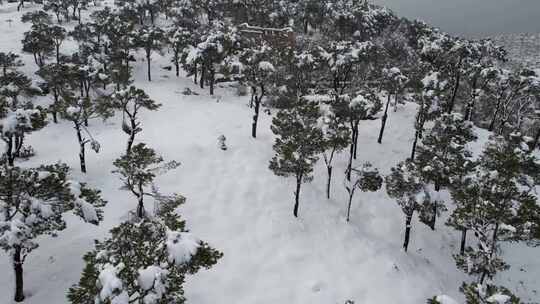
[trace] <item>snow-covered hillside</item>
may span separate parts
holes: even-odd
[[[355,304],[386,303],[417,304],[436,294],[445,294],[461,300],[458,288],[467,276],[457,269],[452,256],[459,248],[460,234],[443,224],[445,215],[434,232],[414,218],[411,244],[407,253],[402,250],[404,220],[400,207],[383,191],[357,194],[354,199],[350,222],[346,222],[347,193],[342,183],[348,159],[345,152],[336,160],[332,199],[325,199],[326,169],[321,159],[316,168],[314,181],[303,188],[298,219],[292,216],[295,180],[277,177],[267,168],[273,153],[274,136],[270,129],[272,114],[261,114],[258,139],[250,138],[252,110],[248,107],[249,97],[237,96],[235,89],[222,84],[213,96],[198,88],[191,79],[162,68],[170,65],[170,55],[153,55],[153,82],[147,82],[144,53],[136,54],[134,84],[163,106],[157,111],[141,112],[143,130],[137,140],[148,144],[167,160],[176,160],[181,163],[179,168],[159,177],[160,191],[184,194],[188,201],[180,210],[191,232],[225,254],[214,267],[189,277],[185,287],[187,302],[195,304],[282,304],[341,304],[351,299]],[[68,227],[55,238],[40,238],[40,248],[31,254],[25,264],[26,304],[67,304],[66,291],[79,280],[83,266],[82,255],[92,248],[94,239],[103,239],[111,228],[127,218],[137,204],[128,192],[120,189],[121,181],[112,173],[114,160],[124,153],[126,138],[121,129],[121,118],[119,114],[104,122],[100,120],[91,121],[90,126],[102,149],[99,154],[87,153],[88,174],[80,174],[77,137],[71,123],[62,120],[30,135],[26,141],[36,150],[36,156],[18,164],[25,167],[61,161],[69,165],[75,178],[101,190],[108,204],[104,209],[104,221],[98,226],[86,224],[72,217],[68,218]],[[417,105],[410,103],[391,111],[383,144],[377,144],[380,120],[362,121],[359,128],[358,163],[369,161],[385,175],[399,162],[408,157],[414,137],[413,128]],[[540,263],[538,247],[513,246],[503,253],[513,268],[498,275],[497,279],[525,300],[536,301],[540,299]],[[30,25],[22,23],[15,3],[0,5],[0,52],[21,52],[20,40]],[[0,304],[12,304],[13,281],[10,257],[3,252],[0,256]],[[31,55],[25,54],[23,72],[34,76],[36,66]],[[477,128],[480,139],[473,148],[478,153],[490,134]],[[225,135],[228,151],[219,150],[218,138]],[[77,47],[72,40],[62,45],[65,53]],[[183,95],[184,88],[189,88],[199,95]],[[39,103],[50,103],[49,97],[40,97]],[[31,4],[24,11],[33,10]]]

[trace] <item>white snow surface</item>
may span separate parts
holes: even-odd
[[[217,87],[219,102],[205,90],[201,90],[189,79],[158,68],[169,63],[169,58],[157,55],[153,63],[154,82],[147,82],[143,53],[136,55],[135,84],[164,106],[158,112],[141,112],[142,131],[137,139],[156,149],[164,158],[182,161],[182,167],[158,178],[157,183],[163,192],[177,192],[187,197],[187,202],[180,210],[191,232],[225,254],[213,268],[188,277],[185,286],[187,302],[201,304],[227,303],[244,304],[308,303],[313,304],[343,303],[349,299],[359,303],[395,303],[410,304],[425,303],[426,299],[442,293],[461,301],[458,289],[467,276],[456,269],[452,256],[459,247],[460,234],[442,224],[445,219],[441,219],[435,233],[414,219],[409,253],[401,251],[404,221],[400,207],[382,191],[357,195],[353,203],[350,222],[345,221],[347,194],[341,182],[347,161],[346,153],[339,154],[334,165],[335,173],[331,200],[325,199],[326,169],[322,161],[317,164],[314,181],[302,187],[299,219],[292,217],[294,180],[275,176],[268,168],[274,137],[270,130],[272,115],[261,115],[257,140],[250,137],[252,110],[247,106],[249,97],[237,97],[231,89]],[[29,255],[25,264],[25,304],[67,304],[66,290],[79,280],[83,266],[82,255],[93,247],[93,240],[107,238],[109,229],[127,219],[136,202],[127,191],[120,190],[121,182],[113,173],[112,162],[124,152],[127,139],[121,129],[121,114],[107,121],[92,121],[90,126],[103,148],[100,154],[87,153],[88,175],[79,173],[77,140],[71,124],[63,120],[29,136],[26,142],[33,146],[38,155],[18,165],[29,166],[62,161],[71,166],[76,179],[100,190],[109,203],[104,209],[104,221],[97,227],[68,216],[66,229],[55,238],[45,237],[38,239],[41,247]],[[409,104],[390,114],[383,144],[376,144],[380,120],[361,122],[357,164],[368,161],[381,170],[381,174],[388,174],[391,167],[409,156],[414,133],[415,105]],[[504,250],[505,258],[513,267],[495,278],[527,301],[539,300],[540,272],[539,249],[517,244]],[[16,11],[17,2],[0,5],[0,21],[13,19],[10,27],[4,24],[0,38],[0,51],[21,53],[22,33],[31,26],[20,22],[21,12]],[[12,304],[13,278],[9,256],[2,252],[0,256],[0,304]],[[107,284],[107,295],[117,288],[113,268],[99,278]],[[36,68],[31,55],[23,54],[26,66],[21,69],[28,75],[34,75]],[[228,151],[216,149],[215,140],[221,133],[227,137]],[[487,131],[479,131],[482,140],[473,147],[478,154],[488,136]],[[119,293],[111,303],[127,304],[127,294]],[[61,50],[67,54],[76,48],[74,41],[67,41]],[[180,93],[187,87],[201,95],[186,95]],[[26,2],[23,13],[36,6]],[[49,96],[37,103],[50,103]]]

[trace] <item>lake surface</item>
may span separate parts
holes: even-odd
[[[376,3],[384,5],[390,8],[400,16],[421,19],[450,33],[468,36],[479,36],[518,33],[540,33],[540,0],[371,0]]]

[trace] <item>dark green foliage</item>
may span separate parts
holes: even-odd
[[[141,109],[153,110],[157,110],[161,105],[152,100],[144,91],[133,86],[128,89],[118,91],[109,98],[110,106],[113,108],[121,110],[123,119],[122,124],[122,130],[129,136],[126,153],[129,154],[134,142],[136,134],[142,131],[141,124],[138,119],[138,115]]]
[[[117,169],[112,172],[119,174],[123,184],[123,189],[129,191],[135,195],[138,200],[137,215],[140,219],[145,216],[144,207],[144,197],[148,196],[152,197],[157,201],[165,201],[165,202],[182,200],[175,196],[167,198],[160,194],[153,188],[151,192],[146,189],[153,184],[154,179],[157,175],[162,174],[172,169],[177,168],[180,164],[174,161],[163,164],[163,158],[157,155],[155,151],[141,143],[134,146],[130,152],[117,159],[113,163]]]
[[[349,197],[347,213],[347,222],[350,218],[350,212],[353,198],[356,188],[364,192],[375,192],[379,190],[382,186],[383,180],[377,168],[373,168],[370,163],[364,163],[363,165],[357,168],[353,168],[351,174],[351,180],[345,180],[344,184],[346,189],[349,194]]]
[[[63,164],[58,164],[25,169],[0,165],[0,247],[11,255],[15,274],[15,300],[20,301],[24,300],[23,275],[23,265],[29,253],[38,248],[37,238],[44,235],[55,237],[58,232],[66,228],[64,217],[65,213],[71,212],[88,222],[96,224],[103,218],[101,209],[106,203],[100,196],[100,192],[89,188],[84,184],[68,180],[68,166]]]
[[[84,258],[86,264],[79,283],[71,287],[67,296],[70,302],[79,304],[102,303],[109,303],[116,301],[123,303],[146,303],[151,299],[157,303],[185,303],[183,284],[187,274],[194,274],[203,268],[207,269],[214,265],[222,257],[221,253],[184,231],[185,223],[174,211],[185,199],[176,200],[160,210],[155,218],[146,218],[136,222],[129,221],[121,224],[111,230],[111,237],[102,242],[96,240],[95,249],[86,254]],[[119,281],[114,290],[102,289],[111,277]],[[176,253],[178,249],[182,250],[182,256]]]
[[[300,188],[302,183],[309,182],[313,179],[312,173],[314,166],[318,159],[318,154],[323,151],[323,136],[322,132],[318,127],[317,121],[319,117],[319,110],[316,103],[301,100],[295,102],[291,108],[280,110],[273,120],[272,131],[277,137],[274,146],[275,155],[270,162],[269,168],[277,175],[285,177],[294,176],[296,179],[296,184],[294,216],[298,216],[298,211]]]

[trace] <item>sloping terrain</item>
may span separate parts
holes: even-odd
[[[446,294],[459,299],[458,287],[467,277],[456,269],[451,254],[455,251],[460,235],[443,224],[443,218],[434,232],[414,219],[412,239],[408,254],[401,249],[405,219],[397,204],[382,192],[355,195],[350,223],[345,221],[346,193],[342,183],[347,155],[341,154],[336,163],[332,200],[325,199],[326,172],[322,160],[318,165],[313,182],[303,187],[299,219],[292,217],[294,181],[275,176],[268,168],[274,137],[270,130],[272,115],[262,115],[258,139],[250,138],[251,109],[247,106],[248,98],[236,96],[233,89],[221,86],[213,97],[185,77],[176,78],[172,72],[161,69],[169,60],[166,54],[154,57],[153,70],[155,81],[146,82],[143,54],[137,56],[135,84],[163,105],[157,112],[142,112],[143,131],[137,139],[157,150],[165,159],[181,161],[181,167],[159,178],[160,191],[177,192],[187,197],[187,203],[180,210],[191,231],[225,254],[213,269],[191,276],[185,286],[188,303],[205,304],[223,303],[246,304],[308,303],[313,304],[343,303],[348,299],[361,303],[424,303],[425,299],[436,294]],[[78,147],[74,130],[68,122],[53,123],[28,138],[38,155],[19,165],[29,166],[60,161],[69,164],[76,178],[102,190],[109,203],[105,209],[105,221],[97,227],[82,223],[74,218],[68,219],[68,228],[53,239],[42,239],[40,248],[32,253],[25,264],[27,304],[66,304],[65,292],[78,279],[83,266],[82,255],[92,247],[94,238],[103,239],[110,228],[126,218],[136,203],[128,192],[119,189],[120,181],[112,172],[112,162],[124,152],[126,139],[121,130],[121,116],[105,121],[91,121],[90,129],[103,148],[99,154],[88,153],[88,175],[80,174],[78,168]],[[365,121],[360,126],[358,163],[369,161],[386,175],[394,165],[408,156],[412,143],[415,105],[407,103],[390,116],[383,145],[376,144],[380,121]],[[533,289],[540,286],[540,265],[538,250],[516,247],[505,253],[513,268],[498,278],[525,299],[536,300],[540,297]],[[0,51],[21,52],[20,38],[29,25],[20,23],[20,14],[12,4],[0,8],[1,29]],[[0,260],[0,303],[11,303],[12,279],[10,260],[2,253]],[[25,72],[32,76],[36,68],[31,57],[25,55]],[[229,150],[223,151],[217,147],[217,137],[225,134]],[[180,93],[187,87],[200,94],[187,96]],[[75,47],[73,43],[65,43],[65,51]],[[11,27],[3,22],[12,18]],[[479,131],[482,139],[487,137],[484,131]],[[483,148],[480,141],[473,149]]]

